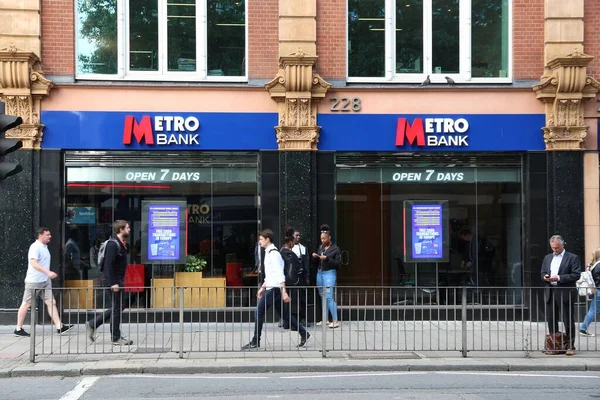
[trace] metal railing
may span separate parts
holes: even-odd
[[[561,313],[576,323],[572,336],[576,350],[599,350],[598,338],[577,334],[591,303],[573,289],[552,288],[547,294],[544,288],[421,287],[397,286],[393,287],[346,287],[324,288],[324,292],[333,290],[337,305],[339,326],[328,325],[327,303],[320,300],[319,287],[287,288],[292,300],[288,306],[279,301],[266,311],[260,344],[254,351],[319,351],[325,358],[330,351],[411,352],[460,352],[464,358],[471,351],[521,351],[526,353],[544,350],[549,321],[561,321],[560,330],[564,332],[570,328],[563,326]],[[177,352],[182,359],[189,352],[238,352],[254,337],[257,312],[256,299],[257,288],[241,287],[173,287],[129,288],[130,292],[111,292],[104,288],[69,288],[54,289],[63,305],[62,322],[74,328],[63,334],[59,334],[46,313],[37,324],[32,311],[30,358],[33,362],[38,355],[77,354],[101,354],[118,352],[151,353]],[[130,345],[113,345],[110,318],[95,330],[93,343],[89,337],[86,322],[100,316],[110,308],[117,295],[124,306],[120,325],[121,335],[134,342]],[[303,337],[288,326],[292,317],[302,321],[310,336],[303,347],[299,347]],[[547,296],[551,291],[557,307],[547,307]],[[594,314],[587,330],[593,332],[596,326]]]

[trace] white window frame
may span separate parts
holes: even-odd
[[[432,20],[433,0],[423,0],[423,73],[404,74],[395,72],[396,58],[396,5],[403,0],[385,0],[385,77],[353,77],[349,75],[350,56],[346,51],[346,69],[347,83],[422,83],[429,74],[431,83],[446,84],[446,75],[458,83],[513,83],[513,69],[512,62],[513,54],[512,27],[513,17],[512,6],[513,0],[508,0],[508,66],[507,77],[471,77],[472,70],[471,55],[472,17],[471,0],[459,0],[459,73],[445,73],[437,74],[433,73],[432,56]],[[346,44],[349,40],[348,1],[346,3]]]
[[[243,76],[209,76],[207,69],[207,54],[208,48],[207,43],[208,29],[207,18],[207,0],[196,0],[196,71],[168,71],[168,49],[167,3],[174,0],[158,0],[158,17],[159,55],[158,59],[159,67],[158,71],[133,71],[129,70],[130,60],[129,25],[129,0],[117,0],[117,29],[118,63],[117,74],[93,74],[79,73],[76,68],[75,78],[79,80],[99,80],[112,81],[116,80],[131,81],[207,82],[248,82],[248,0],[245,1],[245,25],[244,29],[245,37],[245,67]],[[79,27],[79,17],[77,11],[77,1],[74,2],[76,21],[76,37],[75,44],[76,64],[79,53],[77,46]]]

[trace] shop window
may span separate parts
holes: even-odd
[[[229,81],[242,81],[246,79],[246,2],[242,0],[179,0],[175,2],[167,0],[78,0],[76,4],[77,60],[77,78],[86,79],[168,80],[181,81],[208,80]]]
[[[348,0],[348,81],[362,82],[369,81],[387,81],[420,83],[429,76],[432,83],[447,83],[446,76],[457,82],[510,82],[511,33],[510,21],[511,0]]]
[[[452,302],[444,288],[453,287],[519,287],[523,284],[521,171],[519,166],[486,167],[469,164],[461,166],[409,164],[397,166],[373,167],[340,165],[337,170],[336,185],[336,239],[339,246],[349,253],[349,265],[338,278],[340,285],[355,286],[376,286],[433,288],[428,293],[432,302]],[[444,202],[447,206],[447,258],[439,262],[412,262],[406,258],[405,236],[407,223],[404,218],[412,218],[405,211],[407,201]]]
[[[165,261],[144,261],[149,257],[143,257],[142,238],[149,237],[147,213],[145,222],[144,205],[149,203],[162,204],[166,201],[180,202],[187,206],[185,231],[187,240],[183,255],[193,255],[207,261],[202,275],[212,285],[222,285],[224,297],[212,306],[249,305],[256,299],[246,291],[235,289],[225,292],[226,288],[244,286],[253,289],[257,287],[254,252],[257,241],[258,221],[258,196],[257,167],[250,164],[238,165],[234,164],[190,167],[165,162],[156,166],[113,166],[105,162],[103,166],[68,166],[66,171],[65,216],[65,240],[63,244],[64,276],[67,282],[93,281],[93,286],[99,286],[101,275],[97,263],[98,246],[112,234],[112,223],[119,218],[130,223],[128,269],[142,269],[144,291],[135,296],[139,307],[168,307],[177,303],[175,298],[169,303],[161,296],[161,304],[152,296],[157,293],[151,289],[160,281],[171,287],[175,284],[176,272],[183,271],[184,264]],[[99,290],[96,306],[104,300]],[[145,251],[154,251],[149,244]]]

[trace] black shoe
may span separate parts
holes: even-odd
[[[30,337],[30,334],[26,332],[22,327],[20,330],[14,330],[14,335],[17,337]]]
[[[260,343],[258,342],[250,341],[250,342],[242,347],[242,350],[249,350],[253,349],[260,348]]]
[[[59,329],[57,329],[57,334],[61,335],[71,330],[74,326],[75,325],[64,325]]]
[[[298,346],[298,348],[304,347],[307,341],[310,339],[311,335],[307,332],[306,331],[306,336],[302,337],[300,342]]]

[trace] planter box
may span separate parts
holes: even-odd
[[[64,308],[69,309],[82,309],[86,310],[95,308],[94,303],[94,299],[93,280],[66,280],[65,283],[64,298]]]
[[[203,278],[202,272],[175,272],[175,286],[180,287],[186,287],[184,290],[184,308],[190,308],[194,309],[205,308],[226,307],[226,278]],[[176,288],[175,297],[175,304],[177,308],[180,305],[179,292]]]
[[[177,286],[175,301],[176,307],[180,307],[180,300],[179,287],[186,287],[184,290],[184,308],[200,308],[201,304],[200,299],[200,295],[203,278],[202,272],[175,272],[175,286]]]
[[[175,280],[172,278],[159,278],[155,279],[152,279],[152,308],[173,308],[175,305],[174,301],[175,295]]]

